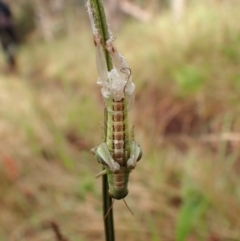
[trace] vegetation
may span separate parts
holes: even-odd
[[[141,23],[129,20],[117,34],[116,42],[119,50],[123,49],[127,60],[132,69],[134,81],[137,86],[132,122],[136,123],[136,138],[143,149],[144,156],[136,169],[131,176],[127,201],[134,213],[133,218],[122,202],[114,202],[115,218],[116,240],[178,240],[237,241],[240,236],[239,156],[240,126],[239,110],[240,82],[239,68],[240,62],[240,25],[236,20],[239,14],[240,5],[224,2],[220,5],[194,5],[188,8],[180,23],[174,25],[169,14],[156,18],[149,23]],[[102,108],[102,102],[96,82],[97,76],[92,45],[92,37],[86,15],[74,34],[47,42],[34,41],[20,48],[19,55],[19,75],[5,75],[1,71],[0,86],[1,140],[0,167],[1,195],[0,240],[31,240],[42,241],[54,239],[54,233],[49,223],[53,221],[57,223],[63,235],[72,241],[103,239],[101,192],[101,181],[94,178],[100,167],[88,150],[101,141],[101,123],[103,116],[98,110]],[[1,67],[3,71],[4,59],[1,55]]]

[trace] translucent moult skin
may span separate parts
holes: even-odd
[[[135,86],[132,82],[131,75],[131,71],[127,64],[126,60],[124,58],[116,49],[113,45],[113,38],[106,41],[105,47],[111,58],[114,68],[110,71],[108,71],[104,51],[104,47],[101,38],[96,32],[94,35],[94,41],[96,53],[96,59],[99,78],[97,84],[101,86],[101,92],[107,111],[107,119],[106,142],[101,143],[100,145],[92,149],[92,151],[96,156],[97,160],[106,168],[97,175],[98,177],[107,173],[108,179],[110,196],[115,199],[122,199],[127,196],[128,192],[127,184],[128,186],[129,173],[136,167],[136,163],[142,158],[142,152],[139,145],[134,139],[134,133],[130,134],[128,123],[128,112],[132,107],[134,100],[134,94]]]

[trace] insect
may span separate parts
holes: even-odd
[[[113,45],[114,38],[107,39],[105,47],[111,57],[114,68],[110,71],[108,71],[102,41],[98,33],[94,33],[94,41],[96,53],[97,69],[98,69],[99,77],[97,84],[101,86],[101,92],[107,111],[106,138],[106,142],[103,142],[92,150],[96,157],[99,163],[103,165],[105,169],[95,176],[98,177],[107,174],[109,186],[109,195],[113,198],[119,200],[127,196],[128,192],[128,185],[129,173],[136,167],[136,163],[142,158],[142,152],[140,147],[134,139],[134,134],[130,134],[128,123],[128,112],[131,108],[134,100],[134,94],[135,86],[132,82],[131,71],[126,61]]]

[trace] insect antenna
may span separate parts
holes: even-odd
[[[120,71],[125,74],[127,75],[127,82],[128,82],[132,73],[131,69],[128,67],[123,67],[123,69],[122,67]]]
[[[132,215],[134,215],[130,208],[129,207],[126,202],[124,198],[123,201],[125,204],[128,210],[129,210]]]
[[[115,199],[111,199],[113,200],[112,203],[112,204],[108,210],[104,217],[104,219],[107,217],[110,211],[113,207],[113,206]]]
[[[94,19],[94,14],[95,14],[92,7],[91,6],[90,1],[87,1],[86,6],[87,10],[86,11],[88,12],[91,26],[92,28],[93,34],[98,34],[98,31],[95,24]]]

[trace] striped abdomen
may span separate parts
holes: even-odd
[[[109,193],[113,198],[117,199],[121,199],[128,195],[128,191],[127,187],[129,174],[130,170],[127,167],[126,163],[129,157],[129,135],[127,115],[127,109],[126,104],[124,99],[120,101],[112,101],[111,108],[108,108],[108,112],[107,135],[107,143],[109,150],[113,157],[114,161],[118,162],[120,166],[120,170],[116,173],[109,171],[108,170]]]
[[[120,101],[112,101],[112,104],[110,108],[108,108],[108,113],[107,134],[107,145],[112,156],[115,161],[119,163],[119,165],[125,167],[126,165],[126,159],[128,159],[128,157],[126,156],[129,151],[129,137],[127,109],[126,104],[124,99]]]
[[[114,198],[115,199],[122,199],[127,196],[128,192],[128,188],[127,187],[130,170],[126,167],[121,167],[118,173],[112,173],[112,172],[108,170],[107,175],[108,175],[109,191],[110,196]]]

